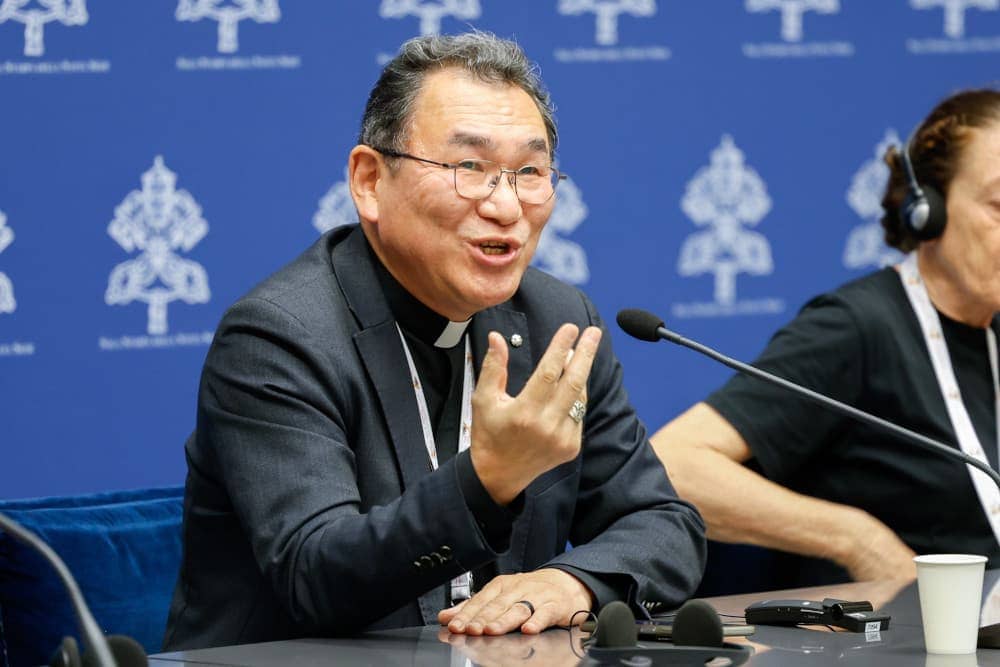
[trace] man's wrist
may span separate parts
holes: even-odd
[[[509,468],[502,465],[491,465],[490,457],[480,452],[473,446],[469,451],[472,467],[481,484],[497,505],[508,506],[523,490],[528,484],[519,484],[512,476]]]
[[[546,567],[538,571],[544,572],[564,582],[561,586],[566,589],[568,594],[567,599],[574,602],[575,610],[585,610],[589,611],[594,609],[596,601],[593,591],[579,578],[573,574],[559,567]]]

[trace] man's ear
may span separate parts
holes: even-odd
[[[378,211],[378,196],[376,190],[376,186],[380,178],[384,175],[385,165],[381,160],[379,154],[370,147],[363,145],[356,145],[349,155],[348,172],[348,181],[351,194],[361,220],[368,223],[377,223],[379,218]]]

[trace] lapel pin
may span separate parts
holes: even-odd
[[[510,343],[512,347],[516,348],[520,347],[523,343],[523,337],[519,334],[515,333],[510,336]]]

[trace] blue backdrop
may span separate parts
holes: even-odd
[[[996,77],[1000,44],[1000,0],[341,0],[0,0],[0,498],[180,483],[185,471],[182,443],[194,424],[198,374],[214,329],[225,307],[332,226],[354,221],[343,183],[346,154],[354,143],[364,101],[385,59],[407,38],[426,32],[457,32],[472,26],[517,39],[539,66],[556,102],[561,134],[559,164],[570,176],[539,249],[536,265],[586,289],[610,323],[620,308],[638,306],[658,312],[679,331],[749,360],[807,298],[891,260],[875,227],[886,172],[877,158],[888,143],[905,136],[936,100],[958,88],[986,84]],[[722,383],[728,372],[682,349],[636,343],[614,328],[612,333],[635,405],[652,430]]]

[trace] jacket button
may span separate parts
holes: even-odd
[[[424,568],[430,568],[434,567],[434,563],[430,557],[426,555],[419,557],[420,562]]]

